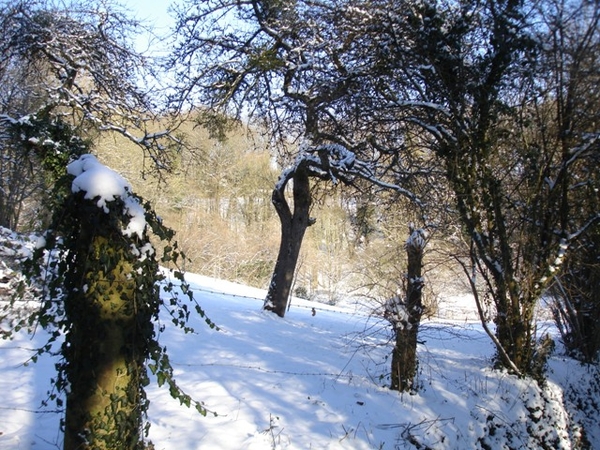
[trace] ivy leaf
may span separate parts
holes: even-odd
[[[167,379],[167,378],[166,374],[162,371],[160,371],[156,373],[157,379],[157,383],[159,387],[163,386]]]

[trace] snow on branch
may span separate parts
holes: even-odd
[[[405,248],[413,248],[419,250],[423,250],[426,245],[426,232],[423,228],[415,229],[411,227],[411,231],[410,235],[405,244]]]
[[[356,160],[356,155],[341,145],[337,144],[324,144],[311,151],[315,151],[319,154],[324,153],[328,154],[330,164],[340,170],[351,170]]]
[[[9,125],[14,125],[18,124],[18,121],[15,119],[5,114],[0,114],[0,123],[6,123]]]
[[[594,216],[593,216],[577,230],[571,233],[569,233],[568,238],[569,241],[576,239],[581,235],[586,232],[589,228],[597,222],[600,222],[600,213],[598,213]]]
[[[395,330],[411,329],[412,327],[410,320],[411,315],[404,300],[402,299],[400,295],[396,295],[387,300],[384,306],[384,318],[390,322]]]
[[[581,155],[585,153],[594,147],[600,140],[600,134],[590,133],[583,136],[584,140],[582,144],[571,149],[570,154],[571,155],[570,159],[565,162],[565,167],[569,166],[578,159]]]
[[[374,164],[358,159],[355,153],[340,144],[331,143],[311,147],[303,145],[300,150],[293,164],[282,172],[274,189],[281,191],[301,166],[306,167],[312,176],[335,183],[339,181],[351,185],[356,178],[363,179],[379,187],[397,192],[414,202],[420,205],[420,201],[414,193],[396,184],[382,180],[376,176]]]

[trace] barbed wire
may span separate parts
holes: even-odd
[[[215,295],[222,295],[232,297],[259,301],[260,302],[264,302],[264,298],[261,298],[253,296],[239,294],[235,294],[228,292],[198,287],[194,287],[190,282],[190,290],[194,292],[205,293]],[[358,315],[367,316],[371,315],[366,312],[354,311],[356,312],[349,311],[345,311],[342,309],[333,309],[324,307],[320,307],[318,302],[314,302],[310,305],[304,305],[292,302],[291,306],[310,310],[314,308],[317,311],[334,312],[349,315]]]
[[[264,373],[279,374],[301,376],[315,376],[332,377],[337,379],[342,378],[347,378],[349,379],[357,376],[354,374],[345,374],[342,372],[338,373],[318,372],[299,372],[271,369],[267,369],[259,366],[243,365],[219,363],[191,364],[189,363],[173,363],[174,366],[187,367],[224,367],[248,370],[252,370]]]

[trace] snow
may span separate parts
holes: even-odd
[[[152,384],[146,389],[151,402],[149,411],[150,437],[156,449],[389,449],[540,448],[543,442],[554,448],[572,448],[580,430],[576,423],[583,424],[593,448],[600,448],[598,368],[586,368],[557,352],[550,359],[547,385],[543,390],[532,379],[521,379],[490,368],[494,348],[478,322],[463,319],[435,319],[424,321],[420,330],[418,391],[401,394],[387,389],[391,330],[386,321],[360,310],[330,306],[295,298],[284,320],[261,310],[266,291],[194,274],[185,276],[209,317],[220,327],[220,331],[210,330],[200,318],[191,318],[196,334],[184,334],[165,317],[160,341],[167,347],[180,386],[218,416],[203,417],[172,399],[167,390]],[[0,341],[0,449],[42,449],[61,448],[62,440],[58,425],[62,414],[52,402],[42,406],[52,388],[55,358],[45,355],[36,364],[27,363],[35,348],[44,343],[44,333],[39,329],[32,337],[20,331],[13,340]],[[527,430],[533,430],[540,438],[531,437]],[[455,302],[468,305],[464,297]]]
[[[426,244],[426,231],[422,229],[414,229],[411,233],[405,244],[406,247],[414,247],[412,248],[423,250]]]
[[[82,191],[86,192],[85,198],[92,200],[98,198],[97,203],[98,207],[103,208],[106,213],[108,213],[107,202],[114,201],[116,197],[121,197],[125,195],[127,189],[131,189],[129,183],[119,174],[103,165],[93,155],[87,154],[69,164],[67,168],[68,173],[76,177],[72,183],[72,192],[76,193]]]
[[[385,303],[385,316],[390,323],[399,330],[405,328],[410,329],[411,325],[409,322],[410,314],[408,310],[401,300],[398,296],[394,296]]]
[[[67,172],[75,177],[72,183],[72,192],[76,193],[82,191],[86,193],[84,198],[96,201],[98,207],[108,213],[107,203],[111,202],[120,197],[124,203],[124,211],[130,218],[127,227],[123,230],[123,234],[130,237],[136,233],[141,239],[146,225],[145,213],[144,209],[137,199],[130,194],[132,190],[130,185],[121,175],[99,162],[94,155],[86,154],[67,165]]]

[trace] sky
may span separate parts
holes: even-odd
[[[160,28],[168,28],[172,22],[172,20],[167,11],[170,5],[175,2],[168,0],[122,0],[123,5],[134,12],[138,19],[143,20],[147,20],[153,23]]]
[[[170,5],[176,2],[169,0],[121,0],[121,4],[126,8],[130,10],[134,18],[142,22],[143,24],[153,28],[157,36],[165,35],[170,31],[174,23],[173,17],[168,12]],[[136,44],[139,51],[144,52],[149,49],[152,53],[156,52],[157,45],[153,36],[145,34],[139,37]]]

